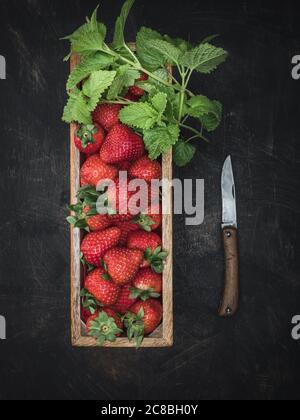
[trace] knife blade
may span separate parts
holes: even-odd
[[[224,163],[221,182],[222,190],[222,232],[224,248],[225,266],[225,283],[223,297],[220,306],[219,315],[223,317],[231,317],[237,313],[239,302],[239,268],[238,245],[238,238],[237,231],[238,225],[237,220],[236,191],[231,156],[228,156]]]

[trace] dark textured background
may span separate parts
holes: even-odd
[[[257,1],[138,0],[128,24],[128,39],[132,40],[138,27],[144,24],[174,36],[189,38],[195,42],[214,32],[221,35],[217,42],[229,50],[231,59],[211,77],[195,77],[195,90],[224,101],[225,120],[209,146],[199,144],[199,153],[191,166],[174,173],[181,178],[206,178],[206,213],[204,226],[186,228],[182,216],[175,219],[175,346],[171,349],[133,351],[129,350],[75,349],[70,346],[69,291],[69,231],[64,219],[69,193],[69,160],[68,127],[59,121],[65,98],[64,86],[69,67],[61,61],[68,47],[57,39],[71,32],[96,5],[97,0],[0,0],[0,53],[7,58],[8,79],[0,82],[1,151],[0,156],[0,314],[7,316],[8,341],[0,341],[0,398],[51,399],[279,399],[300,398],[300,344],[291,340],[291,317],[300,312],[299,247],[299,185],[300,134],[299,117],[300,83],[291,79],[291,57],[300,53],[300,14],[294,1],[269,2]],[[230,152],[233,157],[237,182],[240,231],[242,297],[240,314],[232,320],[222,321],[216,315],[222,285],[223,259],[219,226],[221,214],[220,174],[223,161]],[[123,1],[103,0],[100,13],[110,27]]]

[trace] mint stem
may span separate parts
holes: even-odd
[[[205,137],[204,137],[202,133],[195,129],[189,126],[182,123],[178,124],[183,128],[184,128],[192,132],[197,135],[197,137],[201,138],[203,140],[208,143],[211,142]]]

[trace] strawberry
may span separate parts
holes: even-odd
[[[113,306],[113,308],[116,312],[124,315],[135,302],[136,304],[137,298],[133,298],[131,297],[132,291],[132,284],[128,284],[124,286],[121,289],[117,303]]]
[[[100,124],[104,129],[108,131],[112,128],[119,123],[119,113],[122,107],[121,105],[117,104],[99,104],[93,114],[93,121],[96,123]]]
[[[84,308],[81,308],[81,317],[82,321],[86,324],[87,320],[93,315],[90,311]]]
[[[159,235],[153,232],[137,231],[129,234],[127,242],[127,247],[130,249],[136,249],[140,250],[144,252],[144,260],[140,268],[151,267],[157,273],[162,273],[163,269],[163,262],[167,257],[168,254],[166,252],[162,252],[162,241]]]
[[[118,171],[115,167],[107,164],[102,161],[98,155],[93,155],[88,158],[81,168],[81,181],[84,182],[84,185],[88,184],[97,187],[98,184],[105,180],[114,180],[117,176]]]
[[[76,227],[76,228],[85,229],[89,231],[100,231],[106,229],[112,225],[112,221],[110,217],[106,215],[97,214],[97,210],[88,206],[83,203],[79,201],[76,205],[72,205],[69,207],[71,211],[75,213],[75,215],[67,218],[68,222]]]
[[[89,155],[96,153],[100,150],[105,138],[105,133],[101,126],[97,124],[93,125],[81,125],[79,129],[77,130],[74,141],[77,148],[83,153]]]
[[[162,169],[160,164],[158,161],[154,161],[150,159],[146,156],[144,156],[132,164],[132,165],[129,170],[129,176],[134,179],[142,179],[146,181],[146,182],[150,182],[153,180],[160,180],[162,176]]]
[[[129,93],[127,93],[124,97],[124,99],[132,102],[138,102],[139,100],[139,98],[138,97],[133,95]]]
[[[150,268],[146,268],[140,270],[135,278],[133,282],[133,286],[131,296],[135,298],[139,298],[145,301],[150,298],[159,298],[162,291],[162,275],[154,272]]]
[[[86,318],[90,317],[90,316],[94,315],[101,305],[99,301],[96,300],[95,296],[92,295],[88,290],[84,288],[84,289],[81,290],[81,295],[80,293],[81,298],[82,310],[82,316],[85,322],[86,322]],[[87,277],[87,274],[85,274],[85,277]]]
[[[103,145],[100,151],[100,156],[103,161],[109,164],[116,164],[125,161],[133,161],[143,156],[145,152],[145,149],[143,139],[127,126],[120,124],[113,127],[109,132]]]
[[[128,237],[127,243],[127,247],[130,249],[138,249],[144,252],[146,251],[146,249],[150,248],[151,252],[154,252],[157,247],[162,246],[162,241],[159,235],[154,232],[147,232],[140,230],[139,231],[130,233]]]
[[[128,91],[128,94],[138,98],[141,98],[145,93],[145,91],[141,88],[137,86],[131,86]],[[149,78],[148,74],[142,73],[141,77],[137,80],[140,81],[147,81]]]
[[[86,222],[90,231],[101,231],[106,229],[112,226],[112,222],[111,218],[107,215],[106,214],[102,215],[100,214],[92,216],[88,216],[90,207],[85,207],[84,212],[85,213],[87,214],[87,218]]]
[[[138,225],[134,222],[131,219],[130,221],[120,222],[116,222],[116,226],[121,230],[121,236],[119,241],[119,245],[124,246],[127,244],[128,236],[131,232],[136,231],[140,229]]]
[[[140,347],[143,341],[145,335],[151,334],[159,325],[161,322],[163,314],[163,309],[161,304],[158,300],[150,299],[145,302],[140,301],[136,303],[130,308],[130,312],[127,313],[124,318],[124,324],[127,329],[128,337],[130,341],[134,338],[136,343],[136,347]]]
[[[119,214],[111,215],[110,217],[112,221],[113,225],[119,226],[117,225],[119,224],[132,221],[133,216],[129,213],[127,214]]]
[[[80,179],[80,184],[82,187],[90,185],[89,184],[89,183],[81,174]]]
[[[148,232],[154,231],[158,229],[161,226],[162,222],[162,218],[161,209],[160,205],[157,205],[152,208],[150,207],[147,209],[141,214],[134,219],[135,223],[137,223],[138,224],[140,228]]]
[[[89,336],[94,337],[97,341],[98,345],[102,346],[107,341],[111,342],[115,342],[117,337],[121,335],[123,331],[123,324],[119,316],[111,309],[105,308],[90,317],[86,323]]]
[[[106,274],[103,268],[99,268],[89,273],[85,280],[84,285],[85,289],[96,298],[97,301],[103,306],[110,306],[114,305],[117,301],[119,297],[120,290],[119,286],[114,283],[109,279],[108,279]]]
[[[101,267],[101,260],[105,254],[108,250],[114,247],[118,244],[121,234],[120,228],[113,227],[99,232],[93,232],[86,235],[82,242],[81,247],[82,252],[86,262],[96,267]]]
[[[121,161],[118,165],[119,171],[125,171],[127,172],[132,164],[132,162],[126,161],[122,162]]]
[[[137,273],[141,264],[143,260],[143,252],[139,250],[131,250],[124,248],[113,248],[106,253],[104,257],[104,262],[108,273],[112,280],[119,285],[123,285],[131,282]]]
[[[117,179],[112,187],[109,187],[107,192],[108,206],[117,214],[113,218],[117,221],[128,221],[138,214],[136,214],[138,210],[138,205],[142,206],[142,203],[133,199],[133,202],[131,202],[131,198],[141,191],[139,186],[133,191],[129,191],[129,183],[123,182],[119,179]],[[147,195],[148,191],[145,191],[145,193],[142,192],[143,202],[148,204],[148,199]]]

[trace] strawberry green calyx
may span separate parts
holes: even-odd
[[[147,232],[151,232],[152,231],[151,226],[153,226],[155,223],[152,218],[149,215],[141,214],[134,219],[134,223],[135,223],[141,227],[141,228]]]
[[[83,229],[89,231],[87,221],[88,214],[84,212],[84,206],[82,202],[78,202],[76,205],[71,205],[69,206],[69,210],[73,212],[75,214],[73,216],[69,216],[67,219],[68,223],[72,225],[76,228]]]
[[[86,148],[89,144],[93,144],[95,142],[94,137],[94,135],[98,133],[98,129],[96,126],[92,125],[83,125],[85,124],[81,125],[77,132],[78,139],[79,137],[83,148]]]
[[[82,299],[82,304],[83,308],[87,310],[93,315],[95,314],[98,309],[98,308],[102,306],[101,303],[96,300],[93,295],[89,293],[86,289],[82,289],[80,295]]]
[[[112,279],[108,272],[108,266],[105,262],[103,258],[101,261],[101,264],[104,270],[104,274],[102,276],[103,279],[107,281],[112,281]]]
[[[89,336],[96,338],[98,346],[103,346],[106,341],[115,342],[117,338],[117,336],[124,331],[117,327],[115,319],[111,317],[109,317],[107,313],[103,311],[99,315],[95,320],[91,321],[89,328]]]
[[[86,186],[79,189],[77,196],[78,200],[76,204],[69,206],[69,210],[74,214],[71,216],[67,217],[67,221],[76,228],[83,229],[89,232],[90,231],[88,223],[88,219],[93,216],[95,216],[99,214],[96,207],[98,198],[99,198],[100,194],[94,187],[90,186]]]
[[[131,288],[130,291],[131,292],[130,297],[132,299],[138,299],[138,298],[145,302],[146,301],[151,298],[159,298],[161,295],[158,293],[152,288],[150,288],[146,290],[144,290],[136,288]]]
[[[144,323],[144,319],[145,313],[143,308],[141,308],[137,315],[130,312],[127,313],[123,318],[124,325],[127,330],[127,335],[130,342],[134,339],[134,340],[138,349],[141,345],[144,339],[144,334],[145,330]]]
[[[96,205],[97,201],[101,194],[101,192],[98,192],[95,187],[88,185],[83,187],[82,187],[78,190],[77,197],[84,205],[93,208],[93,215],[97,214],[96,209]]]
[[[93,271],[96,267],[91,264],[87,263],[87,262],[84,257],[83,253],[81,251],[80,256],[80,260],[83,266],[86,267],[88,272],[89,272]]]
[[[161,247],[157,247],[154,251],[153,253],[152,253],[150,248],[147,248],[144,255],[145,260],[149,263],[154,272],[161,274],[163,271],[164,266],[164,262],[167,258],[168,257],[168,253],[164,251],[163,252]]]

